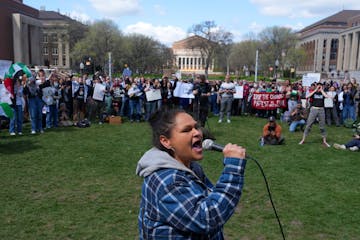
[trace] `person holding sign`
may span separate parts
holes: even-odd
[[[298,143],[301,145],[304,144],[306,138],[310,131],[313,124],[318,117],[319,122],[319,126],[323,140],[323,145],[326,147],[330,147],[326,140],[325,119],[324,99],[330,97],[324,92],[323,88],[322,83],[318,82],[314,91],[310,92],[309,93],[306,97],[306,98],[310,98],[310,101],[312,105],[310,109],[310,112],[308,117],[306,126],[304,131],[302,140]]]

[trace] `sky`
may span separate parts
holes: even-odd
[[[152,0],[50,0],[23,0],[23,3],[36,9],[44,8],[49,11],[56,11],[83,22],[88,21],[93,22],[98,20],[109,19],[113,20],[123,34],[140,33],[149,36],[169,46],[175,41],[179,41],[189,36],[189,31],[193,25],[206,21],[214,21],[217,26],[232,33],[234,37],[234,42],[239,42],[257,34],[267,27],[277,26],[282,27],[288,27],[296,31],[343,10],[360,10],[360,0],[257,0]]]

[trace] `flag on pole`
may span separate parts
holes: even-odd
[[[11,119],[12,117],[13,119],[13,110],[8,103],[1,102],[0,105],[0,116],[4,116]]]

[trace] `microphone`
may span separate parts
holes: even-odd
[[[209,139],[205,139],[202,143],[202,148],[206,150],[211,150],[215,151],[222,152],[224,148],[224,146],[218,144],[213,141],[214,140]]]

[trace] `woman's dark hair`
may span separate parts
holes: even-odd
[[[161,144],[160,139],[161,134],[167,138],[171,138],[171,130],[174,128],[176,116],[180,113],[185,113],[187,112],[182,109],[177,109],[161,108],[152,114],[149,120],[150,125],[152,129],[152,142],[153,146],[172,155],[173,155],[173,150],[165,148],[165,147]]]

